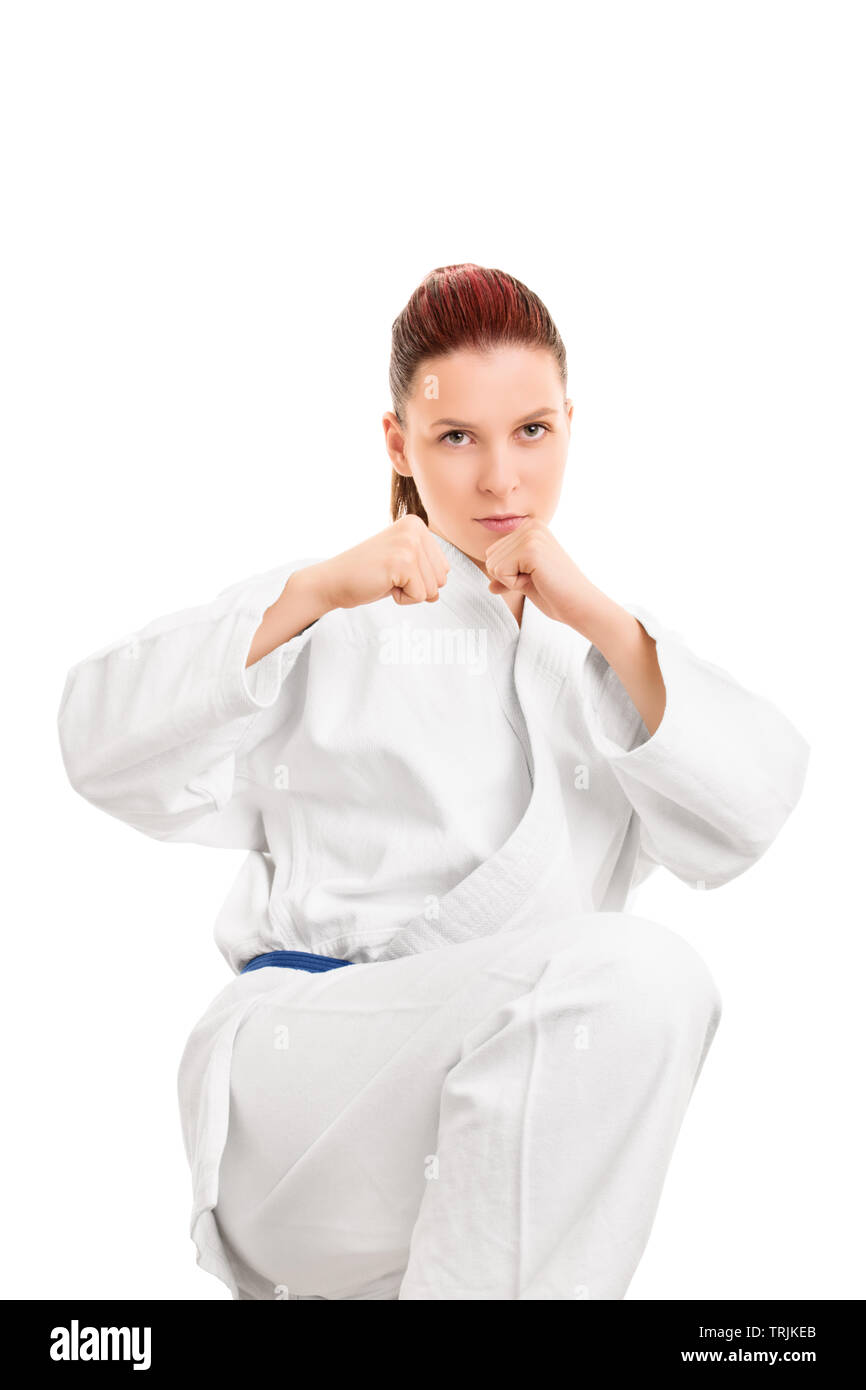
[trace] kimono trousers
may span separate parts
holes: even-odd
[[[235,1299],[622,1299],[648,1238],[675,1140],[721,1014],[719,990],[700,954],[672,930],[629,911],[635,888],[660,865],[694,889],[716,889],[747,870],[769,847],[801,795],[810,746],[775,704],[745,688],[639,605],[623,604],[654,639],[667,697],[662,722],[651,736],[617,675],[594,644],[525,601],[521,626],[475,564],[448,541],[436,537],[451,567],[437,602],[398,607],[392,599],[327,614],[247,669],[251,638],[292,572],[314,561],[299,559],[231,586],[206,603],[167,615],[93,653],[69,670],[57,718],[62,754],[71,785],[91,803],[151,837],[248,851],[213,931],[233,976],[192,1029],[177,1070],[180,1120],[192,1177],[191,1233],[200,1266],[224,1281]],[[279,950],[349,962],[324,970],[284,968],[257,960]]]

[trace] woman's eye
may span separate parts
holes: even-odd
[[[546,433],[549,432],[549,427],[541,422],[534,422],[521,427],[524,429],[540,430]],[[534,439],[541,437],[540,435],[536,434],[530,437]]]
[[[541,431],[528,437],[533,440],[543,437],[544,433],[550,433],[550,427],[541,422],[532,422],[520,428],[527,430]],[[463,439],[469,439],[468,435],[465,431],[459,430],[452,430],[440,437],[440,442],[449,441],[454,441],[458,438]],[[454,442],[451,447],[462,448],[462,444]]]

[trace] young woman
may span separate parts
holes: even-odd
[[[392,465],[392,525],[334,558],[296,560],[230,587],[206,604],[171,614],[83,660],[69,671],[58,720],[70,782],[86,799],[154,838],[249,850],[214,932],[234,975],[192,1031],[180,1063],[177,1086],[194,1194],[191,1229],[200,1265],[223,1280],[237,1299],[622,1299],[648,1239],[676,1137],[721,1015],[719,991],[701,956],[674,931],[627,911],[631,891],[659,864],[696,890],[718,888],[750,868],[773,841],[801,793],[810,748],[779,709],[703,658],[643,607],[619,604],[596,587],[549,530],[560,493],[572,419],[563,343],[543,303],[512,275],[465,264],[431,272],[395,321],[385,442]]]

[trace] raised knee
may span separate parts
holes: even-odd
[[[631,1013],[644,1020],[657,1018],[674,1026],[680,1021],[715,1028],[722,1014],[722,995],[707,962],[689,941],[661,923],[629,913],[605,912],[583,915],[572,922],[559,924],[548,932],[545,947],[549,955],[552,976],[565,975],[581,979],[598,1001],[618,1010],[627,1018]]]
[[[622,945],[616,958],[616,990],[626,1013],[631,1009],[636,1021],[647,1022],[658,1036],[704,1041],[703,1046],[714,1035],[722,1014],[722,997],[715,977],[701,954],[689,941],[668,927],[649,919],[622,914],[625,919],[621,933],[614,929]]]

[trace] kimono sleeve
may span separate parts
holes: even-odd
[[[251,666],[245,666],[252,640],[268,607],[279,597],[291,573],[315,561],[298,560],[230,586],[208,603],[162,616],[78,662],[68,673],[58,712],[58,732],[65,771],[74,789],[89,802],[153,838],[266,850],[259,811],[247,798],[240,751],[254,743],[258,720],[274,705],[312,635],[315,622]]]
[[[695,654],[679,634],[665,627],[642,605],[624,604],[656,642],[656,653],[666,690],[666,706],[661,722],[652,737],[618,676],[595,645],[590,646],[583,663],[584,712],[595,748],[603,755],[640,819],[638,881],[660,864],[693,888],[714,888],[732,880],[757,861],[773,841],[800,798],[810,754],[808,742],[773,702],[739,684],[728,672]]]

